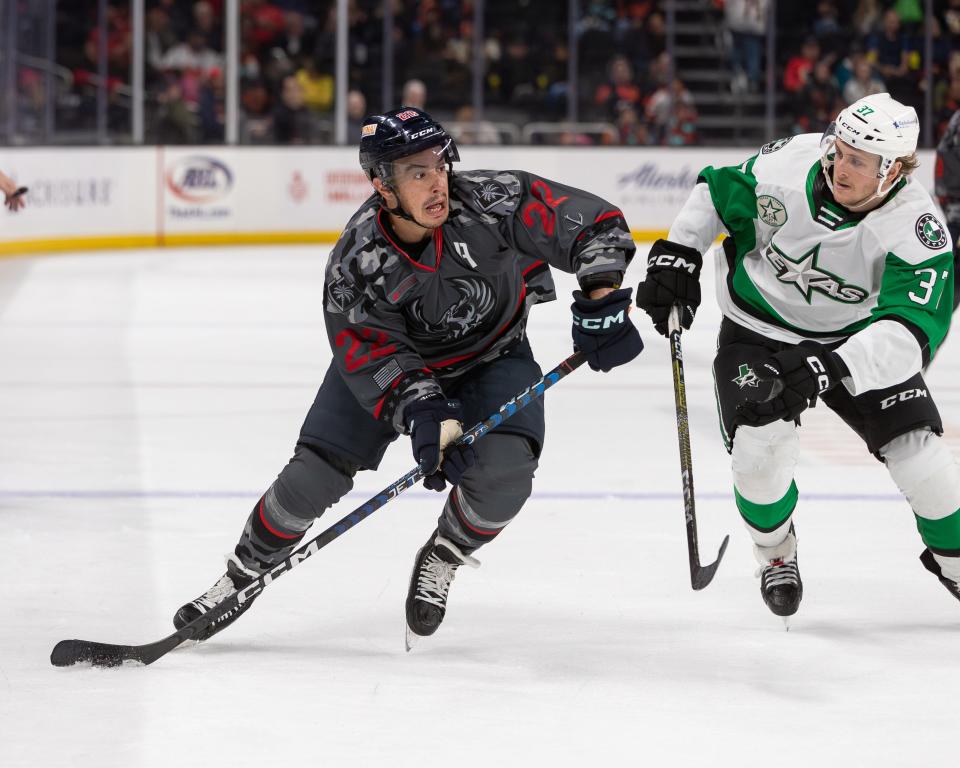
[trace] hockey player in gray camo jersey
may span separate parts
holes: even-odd
[[[960,601],[960,469],[942,437],[942,420],[921,371],[940,347],[952,318],[954,280],[951,241],[929,194],[910,176],[919,164],[915,153],[920,127],[915,111],[884,94],[870,95],[844,109],[823,136],[808,134],[773,141],[739,166],[705,169],[665,240],[654,243],[636,301],[665,333],[671,306],[679,306],[682,326],[689,328],[700,300],[701,255],[722,231],[728,235],[716,252],[718,302],[723,313],[713,370],[723,438],[732,458],[735,502],[754,542],[763,599],[773,613],[786,618],[797,612],[802,596],[794,515],[799,495],[793,478],[799,451],[798,428],[802,412],[820,400],[850,426],[881,461],[910,504],[924,548],[919,560]],[[847,543],[851,560],[869,550],[869,531]]]
[[[463,424],[474,425],[542,375],[524,332],[531,307],[556,298],[550,268],[576,274],[579,284],[572,306],[572,338],[592,369],[606,371],[635,359],[644,346],[628,315],[631,291],[619,286],[636,248],[620,209],[594,195],[521,171],[452,171],[459,149],[441,125],[420,109],[405,107],[365,119],[360,140],[360,161],[374,192],[354,215],[328,258],[324,290],[324,316],[334,359],[303,424],[292,458],[253,509],[222,577],[207,592],[180,608],[173,619],[178,629],[227,598],[291,554],[316,518],[351,490],[357,471],[376,469],[388,445],[401,434],[410,436],[415,461],[426,470],[425,487],[443,492],[450,483],[438,524],[416,555],[406,602],[407,644],[436,631],[444,617],[450,586],[460,565],[478,566],[473,553],[501,533],[527,500],[544,440],[544,401],[539,398],[471,446],[448,446],[462,434]],[[198,639],[205,640],[239,617],[249,602]]]

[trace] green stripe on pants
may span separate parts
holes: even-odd
[[[735,487],[734,490],[736,503],[741,515],[750,526],[761,531],[772,531],[784,523],[794,511],[798,498],[798,490],[794,480],[791,484],[786,493],[780,500],[769,504],[761,504],[752,502],[743,497]]]
[[[931,551],[941,554],[952,556],[960,554],[960,510],[957,510],[946,517],[938,520],[931,520],[915,515],[919,532],[924,543]]]

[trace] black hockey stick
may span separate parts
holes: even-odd
[[[51,663],[56,666],[68,666],[82,662],[90,662],[93,666],[104,667],[117,666],[127,661],[150,664],[212,625],[226,619],[245,602],[256,596],[270,583],[296,566],[422,479],[425,473],[418,466],[304,545],[295,550],[290,556],[237,593],[172,634],[158,641],[142,645],[119,645],[80,640],[64,640],[57,643],[51,654]],[[515,413],[541,397],[546,390],[583,364],[585,357],[581,352],[575,352],[539,380],[500,407],[499,411],[464,433],[458,442],[471,444]]]
[[[704,566],[700,564],[698,546],[692,462],[689,431],[689,423],[685,392],[684,375],[680,337],[682,330],[680,323],[678,305],[674,305],[670,314],[668,327],[672,362],[673,378],[679,446],[690,573],[692,589],[697,590],[703,589],[711,582],[728,545],[729,535],[725,536],[719,550],[717,559],[711,564]]]

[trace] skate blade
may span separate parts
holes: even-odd
[[[791,627],[790,618],[791,617],[782,617],[785,628],[785,631],[789,632]]]
[[[409,626],[406,626],[405,641],[405,648],[406,652],[410,652],[413,647],[417,644],[421,636],[412,631]]]

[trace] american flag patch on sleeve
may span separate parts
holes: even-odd
[[[381,391],[384,391],[401,375],[402,371],[399,365],[395,359],[390,359],[387,363],[376,372],[373,377],[375,382]]]

